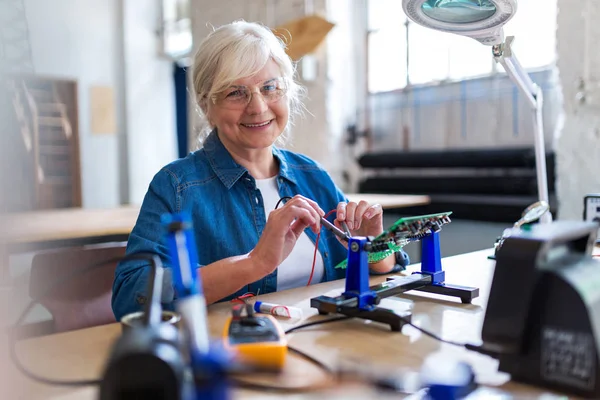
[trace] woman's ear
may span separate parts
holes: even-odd
[[[208,106],[206,98],[201,98],[198,100],[198,104],[204,115],[207,115],[208,109],[207,105]]]
[[[208,106],[208,102],[205,97],[204,99],[199,100],[199,105],[206,119],[211,127],[215,126],[214,125],[211,120]]]

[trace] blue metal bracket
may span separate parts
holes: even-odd
[[[422,248],[421,274],[432,275],[432,285],[438,285],[445,283],[445,272],[442,270],[439,234],[438,232],[433,232],[421,240]]]
[[[368,242],[367,238],[363,237],[351,237],[348,242],[348,261],[346,273],[346,288],[343,296],[347,298],[356,298],[358,303],[357,307],[362,310],[371,310],[377,301],[377,296],[375,292],[369,289],[369,277],[368,254],[364,247]]]
[[[479,296],[479,289],[445,284],[445,273],[442,269],[439,238],[437,231],[422,238],[422,249],[423,257],[420,271],[410,276],[389,277],[387,281],[377,285],[369,286],[369,276],[368,253],[365,248],[371,245],[365,237],[349,237],[348,242],[348,251],[345,292],[336,297],[320,296],[311,299],[311,307],[318,309],[320,315],[326,315],[331,313],[342,314],[349,317],[366,319],[389,324],[392,331],[399,332],[406,323],[410,323],[410,312],[400,315],[395,312],[377,306],[383,298],[397,295],[412,290],[421,291],[460,298],[462,303],[471,303],[472,299]]]

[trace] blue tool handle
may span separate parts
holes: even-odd
[[[166,242],[171,263],[175,288],[180,297],[185,297],[198,294],[202,294],[202,286],[199,282],[199,277],[197,272],[198,262],[198,257],[194,237],[190,215],[186,213],[172,214],[164,215],[162,219],[167,232],[166,237]]]

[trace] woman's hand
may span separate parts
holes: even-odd
[[[363,200],[358,203],[352,202],[346,203],[340,202],[337,207],[337,215],[334,224],[342,229],[342,222],[346,223],[352,236],[379,236],[383,231],[383,211],[381,205],[377,204],[371,205]],[[376,263],[369,264],[369,270],[380,273],[387,273],[391,271],[395,264],[395,257],[392,255]],[[347,248],[347,243],[340,241]]]
[[[358,204],[354,202],[347,202],[349,203],[340,202],[337,207],[337,215],[334,224],[343,230],[342,226],[342,222],[346,223],[350,231],[352,236],[377,236],[383,232],[383,211],[381,205],[377,204],[371,205],[362,199]]]
[[[256,267],[260,269],[267,275],[273,271],[288,257],[300,236],[307,227],[311,227],[314,233],[318,233],[321,227],[320,218],[324,213],[317,203],[300,195],[296,195],[282,206],[271,212],[268,217],[266,225],[260,239],[256,246],[248,255]]]

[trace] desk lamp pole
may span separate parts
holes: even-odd
[[[492,47],[492,50],[495,61],[502,65],[510,78],[518,87],[527,100],[532,110],[533,118],[535,149],[537,187],[538,189],[538,200],[547,202],[549,205],[549,200],[546,163],[545,143],[543,121],[543,94],[541,88],[532,81],[530,77],[525,71],[512,51],[513,36],[508,36],[504,43],[497,44]],[[543,215],[540,219],[540,223],[548,223],[552,222],[552,215],[548,212]]]

